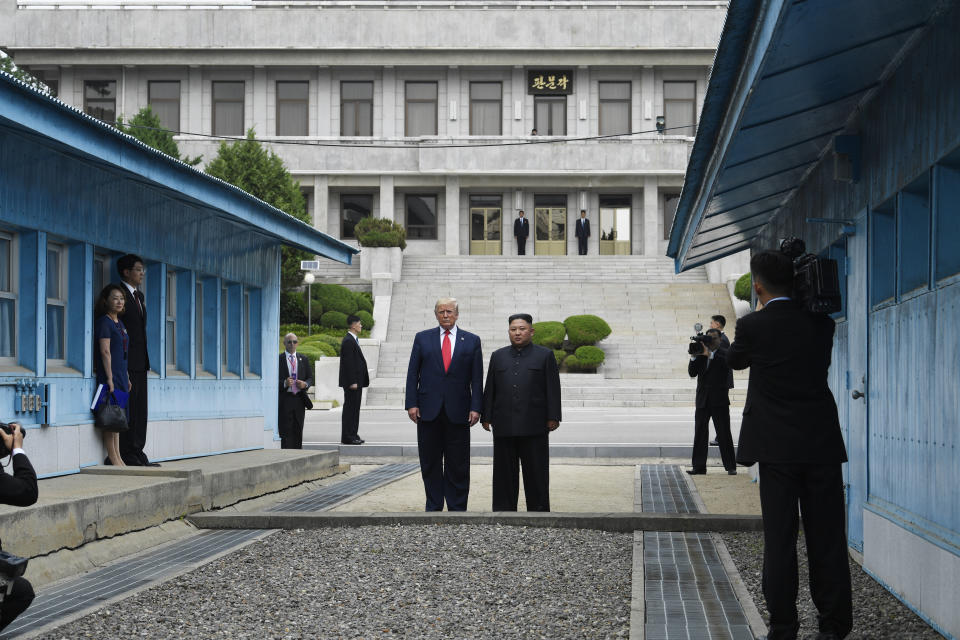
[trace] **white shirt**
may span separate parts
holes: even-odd
[[[359,339],[358,335],[353,333],[353,332],[348,330],[348,333],[352,336],[354,337],[357,342],[358,346],[359,344]]]
[[[127,289],[130,294],[134,299],[138,307],[140,306],[139,300],[137,298],[135,294],[137,290],[137,288],[131,285],[125,281],[121,280],[122,285]],[[141,308],[141,314],[143,313],[143,309]]]
[[[24,454],[25,456],[25,452],[23,448],[16,447],[11,451],[11,456],[14,456],[18,454]]]
[[[456,344],[457,327],[455,324],[450,330],[451,362],[454,353]],[[443,342],[445,331],[441,326],[440,331],[440,341],[441,353],[442,355]]]

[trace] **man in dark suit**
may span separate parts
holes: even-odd
[[[125,300],[124,312],[118,316],[128,332],[128,371],[131,387],[128,402],[128,430],[119,435],[119,450],[125,465],[157,467],[161,465],[150,461],[144,451],[147,435],[148,410],[147,377],[150,366],[146,334],[147,316],[145,310],[145,298],[139,288],[142,284],[145,276],[144,260],[133,254],[126,254],[117,260],[117,270],[121,277]]]
[[[726,322],[724,316],[719,314],[711,316],[710,329],[716,329],[720,331],[721,345],[721,349],[724,353],[729,349],[730,343],[729,339],[723,331]],[[732,369],[728,369],[728,388],[734,388],[734,379]],[[709,446],[719,446],[719,442],[715,439],[709,442]]]
[[[304,355],[296,353],[298,339],[295,334],[289,333],[284,338],[285,352],[279,355],[279,376],[278,429],[281,440],[281,449],[302,449],[302,442],[305,410],[313,407],[306,390],[314,384],[309,361]]]
[[[702,353],[691,357],[688,366],[688,375],[697,378],[695,422],[695,433],[692,457],[692,469],[686,472],[692,475],[705,474],[708,448],[708,425],[712,418],[717,435],[717,439],[724,467],[729,475],[736,475],[736,465],[730,428],[728,379],[730,369],[726,361],[725,350],[721,348],[720,330],[710,328],[705,334],[711,338],[711,345],[702,345]]]
[[[578,241],[578,251],[579,255],[587,255],[588,249],[588,239],[591,235],[590,228],[590,221],[587,219],[585,210],[581,209],[580,213],[580,217],[577,222],[575,231],[575,235]]]
[[[478,422],[482,405],[482,351],[479,337],[457,327],[458,305],[454,298],[441,298],[434,306],[439,327],[419,332],[415,337],[407,372],[405,405],[409,418],[417,424],[418,449],[426,497],[426,511],[441,511],[445,503],[449,511],[465,511],[467,507],[470,467],[470,428]]]
[[[341,444],[359,445],[365,443],[358,434],[360,408],[363,388],[369,386],[369,375],[366,361],[359,345],[359,336],[362,329],[362,322],[358,316],[352,315],[347,317],[348,331],[341,344],[339,372],[339,385],[344,391],[344,405],[342,415]]]
[[[518,217],[515,221],[514,226],[514,235],[516,239],[518,255],[525,255],[525,246],[527,238],[529,235],[529,223],[524,214],[524,210],[519,210]]]
[[[38,498],[38,487],[36,474],[23,449],[23,433],[19,424],[10,422],[11,434],[0,429],[0,438],[7,450],[11,452],[13,472],[10,476],[0,468],[0,503],[15,506],[25,507],[34,504]],[[11,592],[5,595],[0,610],[0,630],[6,627],[18,616],[29,607],[35,597],[31,583],[23,577],[15,577],[13,581]]]
[[[763,589],[770,616],[770,640],[796,639],[799,626],[797,608],[798,574],[796,548],[800,512],[803,523],[810,570],[810,591],[819,613],[819,640],[844,638],[852,629],[852,601],[847,552],[842,464],[847,460],[835,402],[827,383],[834,333],[834,321],[825,314],[811,314],[791,298],[793,274],[792,260],[780,252],[766,251],[751,257],[753,288],[764,309],[738,319],[735,337],[726,358],[733,369],[751,368],[736,461],[747,466],[759,462],[759,485],[764,531]]]
[[[552,349],[532,344],[533,328],[530,314],[513,314],[508,320],[510,345],[497,350],[491,355],[483,400],[482,425],[488,431],[493,430],[494,447],[492,511],[517,511],[519,490],[519,472],[522,467],[525,500],[529,511],[549,512],[549,433],[557,429],[561,420],[561,391],[558,367]]]

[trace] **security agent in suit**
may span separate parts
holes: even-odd
[[[362,322],[358,316],[352,315],[347,317],[348,331],[341,344],[339,372],[339,385],[344,391],[344,405],[342,415],[341,444],[359,445],[365,443],[358,434],[360,408],[363,388],[369,386],[369,375],[366,361],[359,345],[359,336],[362,329]]]
[[[587,219],[585,210],[581,209],[579,218],[576,224],[575,235],[578,241],[578,251],[579,255],[587,255],[588,251],[588,239],[591,235],[589,218]]]
[[[819,613],[819,639],[843,638],[852,630],[852,599],[847,553],[842,465],[847,459],[834,399],[827,382],[835,326],[827,315],[810,313],[791,298],[793,271],[791,259],[779,252],[767,251],[752,256],[753,289],[764,308],[739,319],[727,359],[733,369],[751,368],[736,461],[748,465],[759,462],[759,485],[764,531],[763,589],[770,616],[770,640],[796,639],[799,626],[796,602],[798,587],[796,548],[799,521],[802,517],[810,570],[810,591]]]
[[[724,316],[719,314],[711,316],[709,325],[711,329],[716,329],[720,331],[721,343],[721,348],[724,352],[729,349],[730,343],[729,339],[723,331],[726,321]],[[728,378],[728,388],[734,388],[734,380],[732,368],[731,370],[730,368]],[[719,442],[715,439],[709,442],[709,446],[719,446]]]
[[[470,428],[479,420],[482,403],[482,354],[480,337],[456,327],[458,316],[458,304],[454,298],[440,298],[434,306],[439,327],[419,332],[415,337],[407,372],[405,402],[408,417],[417,424],[418,449],[426,497],[426,511],[441,511],[445,503],[449,511],[466,511],[469,490],[470,457]]]
[[[124,312],[118,316],[127,330],[129,343],[128,348],[128,373],[131,386],[128,402],[128,430],[119,435],[119,448],[121,457],[126,465],[159,467],[158,463],[151,462],[144,451],[146,441],[148,416],[147,376],[150,366],[146,334],[146,324],[147,320],[144,295],[139,289],[145,277],[145,270],[142,258],[133,254],[127,254],[117,259],[117,270],[121,277],[125,300]]]
[[[695,433],[692,457],[692,468],[686,472],[693,475],[706,473],[708,430],[709,420],[713,421],[724,467],[730,475],[736,475],[736,465],[730,428],[728,377],[730,373],[720,336],[721,332],[716,329],[709,329],[705,334],[712,338],[710,345],[702,345],[703,353],[691,357],[688,366],[688,375],[697,378],[695,422]]]
[[[493,430],[494,447],[492,511],[517,511],[519,488],[518,475],[522,466],[524,493],[528,511],[549,511],[549,433],[557,429],[561,420],[561,391],[558,367],[552,350],[531,343],[534,330],[530,314],[514,314],[508,319],[510,345],[497,350],[491,356],[484,392],[482,422],[484,430]]]
[[[35,503],[38,498],[38,487],[36,474],[23,448],[23,433],[19,424],[11,423],[11,435],[0,429],[0,436],[7,450],[11,451],[13,475],[0,470],[0,503],[15,506],[26,507]],[[10,593],[5,595],[0,610],[0,630],[6,627],[18,616],[29,607],[34,598],[34,591],[29,581],[22,577],[16,577],[13,581]]]
[[[529,235],[529,222],[525,217],[523,210],[519,210],[518,217],[514,223],[514,235],[516,239],[518,255],[525,255],[525,246],[527,238]]]
[[[308,358],[295,352],[299,340],[295,334],[289,333],[284,338],[285,352],[279,356],[279,376],[278,429],[281,440],[281,449],[302,449],[302,441],[305,410],[314,408],[307,394],[307,389],[313,385],[312,374]]]

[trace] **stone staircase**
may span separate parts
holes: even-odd
[[[710,284],[701,268],[675,276],[670,259],[644,256],[528,256],[524,258],[499,256],[404,256],[402,280],[394,285],[387,339],[381,344],[377,376],[365,396],[367,407],[401,407],[404,399],[404,380],[414,334],[436,325],[432,310],[437,297],[457,297],[460,309],[459,326],[481,336],[486,364],[492,351],[507,344],[507,316],[519,312],[531,313],[536,321],[564,319],[570,315],[590,313],[606,319],[613,333],[598,345],[606,351],[606,360],[597,375],[562,375],[564,406],[602,407],[692,406],[696,383],[687,376],[686,344],[696,322],[708,323],[711,315],[719,312],[728,318],[731,336],[734,313],[725,286]],[[730,399],[736,404],[743,402],[747,378],[740,374]]]

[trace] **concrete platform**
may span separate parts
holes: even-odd
[[[135,467],[118,468],[106,466],[88,467],[78,474],[39,480],[39,501],[27,509],[0,505],[0,529],[3,533],[4,549],[21,556],[32,558],[65,549],[75,549],[96,540],[145,529],[200,511],[227,506],[243,500],[342,472],[337,451],[258,450],[168,462],[157,468]]]

